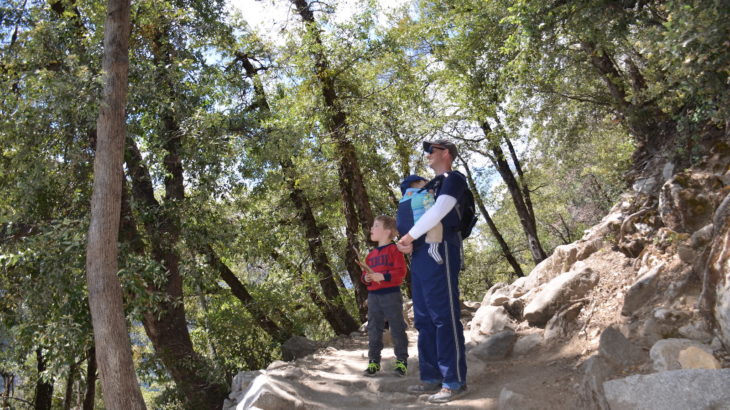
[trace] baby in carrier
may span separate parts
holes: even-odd
[[[429,180],[417,175],[410,175],[401,182],[400,186],[402,197],[399,202],[398,210],[396,216],[398,232],[408,232],[415,223],[435,202],[435,198],[433,190],[423,189]],[[440,222],[426,233],[425,240],[429,247],[428,253],[437,263],[442,264],[443,260],[438,252],[438,246],[443,240],[443,226]]]

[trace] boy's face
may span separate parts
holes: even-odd
[[[391,229],[384,229],[382,222],[378,220],[375,220],[370,230],[371,237],[370,238],[372,241],[377,242],[387,241],[391,239]]]
[[[410,188],[423,188],[427,183],[428,182],[423,180],[420,180],[413,182],[410,184]]]

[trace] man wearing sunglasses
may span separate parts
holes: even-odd
[[[436,202],[398,242],[399,251],[412,254],[411,268],[414,311],[414,323],[419,333],[418,341],[420,384],[408,387],[408,392],[415,394],[433,393],[427,398],[430,403],[442,403],[450,401],[466,391],[466,365],[464,336],[460,316],[458,276],[462,263],[461,236],[459,230],[459,216],[457,209],[468,187],[464,175],[451,169],[458,152],[457,147],[448,140],[437,140],[430,142],[423,141],[423,148],[426,153],[429,166],[434,170],[436,176],[425,188],[435,190]],[[443,262],[439,264],[429,253],[423,235],[440,222],[443,224],[443,240],[437,248]]]

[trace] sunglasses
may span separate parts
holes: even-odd
[[[434,149],[442,150],[446,150],[447,149],[443,147],[433,146],[435,145],[431,145],[425,150],[426,153],[431,154],[432,154]]]

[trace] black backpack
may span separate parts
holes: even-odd
[[[478,219],[478,215],[476,209],[474,197],[471,190],[468,186],[461,198],[458,199],[455,209],[459,218],[459,229],[462,240],[466,239],[470,236],[475,225]],[[422,190],[434,189],[435,195],[438,196],[440,190],[440,186],[445,176],[442,174],[431,180]],[[458,174],[466,180],[466,177],[458,171],[449,171]]]

